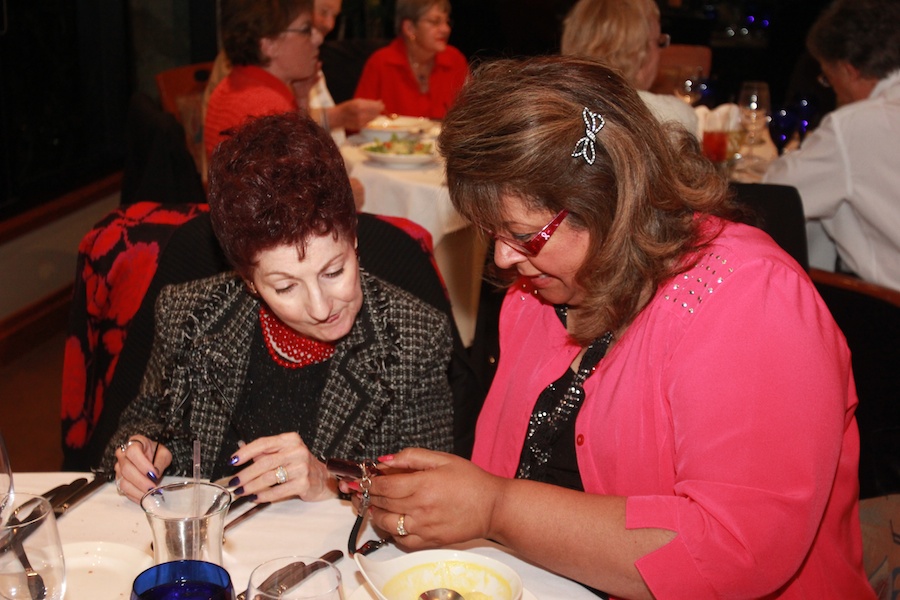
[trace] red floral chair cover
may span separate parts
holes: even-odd
[[[139,309],[156,272],[160,256],[167,242],[178,227],[208,210],[205,204],[164,204],[153,202],[139,202],[115,210],[94,226],[79,245],[74,292],[64,358],[62,396],[62,439],[67,469],[85,469],[91,466],[79,457],[88,446],[104,408],[105,393],[110,383],[133,318]]]

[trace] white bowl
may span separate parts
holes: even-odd
[[[449,588],[455,590],[468,599],[482,598],[492,600],[521,600],[523,589],[521,578],[514,570],[500,561],[467,551],[437,549],[412,552],[390,560],[378,561],[366,557],[358,553],[353,556],[368,584],[381,600],[416,600],[421,593],[435,588]]]
[[[376,117],[365,126],[360,133],[369,142],[379,140],[383,142],[388,141],[393,133],[400,137],[413,135],[417,136],[431,131],[435,125],[431,120],[421,117],[399,116],[398,115]]]

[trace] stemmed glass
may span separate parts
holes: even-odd
[[[8,508],[14,495],[13,478],[11,465],[5,443],[1,431],[0,434],[0,492],[3,496],[3,500],[0,503],[0,521],[5,522],[7,517],[6,513]]]
[[[62,600],[65,592],[65,566],[61,544],[52,507],[47,500],[39,496],[18,493],[13,496],[2,495],[0,502],[8,504],[7,514],[0,525],[0,597],[11,600]]]
[[[696,105],[701,99],[706,86],[702,68],[698,66],[691,66],[683,69],[679,71],[677,81],[673,92],[675,96],[692,106]]]
[[[770,99],[768,83],[758,81],[747,81],[742,84],[738,100],[741,124],[746,133],[744,145],[747,149],[746,153],[742,155],[735,168],[736,172],[743,173],[749,176],[760,176],[765,171],[766,161],[754,153],[754,147],[759,143],[757,138],[759,133],[767,126],[770,109]]]
[[[272,559],[256,567],[251,574],[246,598],[258,600],[343,600],[343,596],[340,571],[330,563],[318,558],[297,556]]]

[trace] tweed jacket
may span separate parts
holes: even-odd
[[[316,457],[372,458],[413,445],[451,452],[453,445],[453,401],[447,375],[451,349],[451,333],[448,316],[406,292],[361,270],[363,305],[350,332],[338,344],[329,365],[313,439],[304,441]],[[220,454],[220,446],[245,382],[254,330],[258,322],[259,301],[245,292],[244,283],[233,273],[223,273],[214,277],[164,288],[157,303],[157,326],[153,349],[138,397],[124,410],[117,430],[106,449],[103,468],[111,469],[115,463],[115,448],[136,433],[164,442],[174,456],[167,473],[185,475],[191,473],[193,439],[200,439],[203,464],[214,465]]]

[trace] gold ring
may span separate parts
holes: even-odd
[[[288,480],[288,476],[287,471],[283,466],[279,466],[275,471],[276,485],[284,484]]]
[[[398,536],[403,537],[408,535],[409,533],[405,528],[405,515],[400,515],[397,522],[397,526],[396,530]]]

